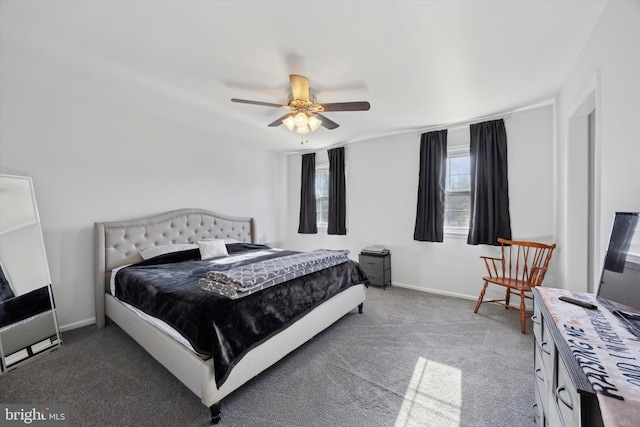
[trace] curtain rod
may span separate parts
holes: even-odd
[[[338,143],[328,146],[316,149],[311,149],[302,151],[290,152],[283,153],[287,155],[292,154],[301,155],[311,153],[316,153],[324,151],[328,151],[330,149],[342,147],[344,147],[346,153],[347,150],[348,152],[348,143],[342,142],[343,143]]]
[[[452,122],[448,124],[444,124],[434,125],[423,128],[417,129],[416,133],[421,134],[429,131],[446,129],[451,130],[456,130],[462,128],[467,127],[471,124],[492,120],[496,120],[502,118],[506,120],[511,118],[512,114],[522,112],[528,110],[533,109],[552,104],[555,102],[554,99],[549,99],[510,111],[471,119],[457,122]]]
[[[553,105],[556,101],[552,98],[509,111],[458,122],[452,122],[448,124],[440,124],[412,130],[406,130],[399,132],[394,132],[389,135],[405,134],[415,132],[419,135],[429,131],[446,129],[451,130],[455,130],[467,127],[471,124],[491,120],[502,118],[506,120],[510,119],[513,114],[549,105]],[[284,153],[285,155],[300,154],[300,155],[325,150],[342,146],[347,150],[350,142],[342,142],[318,149],[311,149],[302,151],[286,152]],[[359,141],[351,141],[354,142],[361,142]]]
[[[427,132],[438,130],[455,130],[468,127],[472,124],[479,123],[492,120],[497,120],[501,118],[507,120],[511,118],[511,113],[506,113],[504,114],[498,114],[490,116],[486,116],[477,118],[470,120],[463,121],[446,124],[435,125],[420,129],[416,131],[419,135]]]

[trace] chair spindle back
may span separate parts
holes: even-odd
[[[556,245],[548,245],[535,242],[513,241],[501,238],[497,240],[501,244],[502,256],[502,277],[510,279],[519,280],[530,283],[532,287],[540,285],[543,281],[548,267],[549,262]]]

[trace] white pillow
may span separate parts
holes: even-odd
[[[140,252],[141,257],[145,260],[161,255],[169,253],[182,251],[194,249],[198,249],[198,245],[194,244],[171,244],[155,246],[147,248],[141,251]]]
[[[217,257],[228,256],[228,254],[224,240],[220,239],[216,239],[212,240],[208,240],[198,241],[197,244],[200,250],[201,258],[203,260]]]

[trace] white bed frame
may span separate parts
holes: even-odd
[[[140,261],[139,251],[148,247],[176,243],[193,243],[203,238],[237,239],[242,242],[256,243],[255,223],[253,218],[232,217],[201,209],[183,209],[166,213],[128,221],[94,223],[96,250],[95,254],[96,324],[98,328],[104,328],[107,316],[127,333],[186,386],[200,398],[203,404],[210,408],[213,425],[220,421],[221,400],[229,394],[331,325],[357,306],[361,313],[365,295],[365,288],[363,284],[351,287],[322,304],[284,330],[248,352],[235,366],[222,386],[218,390],[214,376],[214,362],[212,358],[205,360],[155,326],[145,321],[108,292],[111,272],[114,268]]]

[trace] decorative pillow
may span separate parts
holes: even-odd
[[[198,249],[198,245],[185,243],[186,244],[171,244],[155,246],[147,248],[141,251],[140,252],[141,257],[145,260],[161,255],[169,253],[182,251],[194,249]]]
[[[200,250],[201,258],[203,260],[217,257],[228,256],[228,253],[225,244],[224,240],[220,239],[216,239],[214,240],[206,240],[198,241],[197,244]]]

